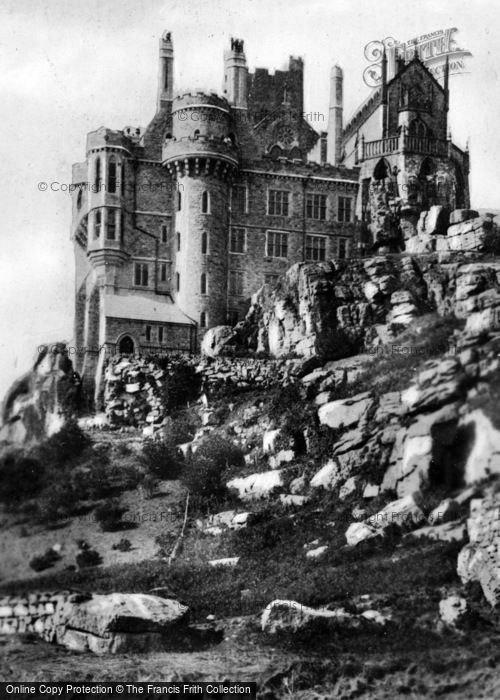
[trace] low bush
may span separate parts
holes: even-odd
[[[204,511],[209,510],[227,497],[226,479],[229,467],[240,467],[244,465],[243,451],[232,443],[218,436],[210,436],[202,442],[195,453],[187,459],[181,478],[191,496],[192,505]]]
[[[160,480],[171,480],[178,479],[182,464],[182,458],[176,445],[172,439],[159,441],[148,440],[144,443],[140,457],[141,463],[144,467],[147,473]]]
[[[86,549],[79,552],[76,556],[76,563],[79,569],[88,568],[98,566],[102,563],[102,558],[100,554],[95,550],[90,549]]]
[[[32,569],[37,572],[42,571],[51,567],[58,561],[61,559],[61,555],[55,550],[51,546],[43,555],[36,556],[31,559],[29,564]]]
[[[126,538],[122,538],[119,542],[112,545],[112,549],[117,551],[126,552],[130,551],[132,548],[132,544],[129,539]]]
[[[165,406],[170,410],[177,408],[197,399],[199,395],[201,387],[201,379],[200,375],[196,373],[195,368],[190,365],[180,363],[170,369],[164,381],[163,390],[163,398]]]
[[[45,471],[44,467],[37,459],[27,456],[22,451],[5,454],[0,460],[0,501],[6,505],[15,506],[22,502],[39,494],[44,485]]]
[[[117,501],[109,499],[95,509],[95,516],[101,527],[104,532],[113,532],[124,528],[124,523],[122,517],[128,509],[117,502]]]
[[[59,431],[44,441],[35,451],[36,456],[41,463],[46,467],[56,468],[65,465],[79,457],[87,447],[91,444],[88,436],[81,430],[76,422],[72,421],[68,421]]]

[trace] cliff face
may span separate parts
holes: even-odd
[[[255,295],[247,318],[239,327],[240,334],[251,349],[270,353],[274,358],[293,353],[304,357],[317,356],[321,358],[336,359],[368,351],[395,339],[398,333],[420,315],[433,311],[443,316],[454,314],[479,331],[494,327],[496,320],[494,310],[500,303],[500,261],[482,259],[478,253],[436,253],[423,256],[402,255],[398,256],[381,255],[363,260],[350,260],[341,263],[295,264],[275,290],[264,287]]]
[[[79,399],[80,387],[80,378],[74,371],[64,343],[57,343],[49,346],[44,346],[40,348],[32,369],[15,382],[6,394],[2,408],[2,427],[0,431],[0,443],[19,445],[37,441],[58,431],[64,423],[66,417],[75,411]]]

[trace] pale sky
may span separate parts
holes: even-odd
[[[38,182],[70,183],[72,163],[84,159],[86,133],[102,125],[119,129],[127,125],[146,125],[155,114],[158,39],[165,28],[173,32],[176,89],[196,87],[222,90],[222,56],[231,36],[244,39],[248,67],[285,68],[290,54],[305,58],[305,110],[326,115],[312,124],[318,130],[326,129],[330,67],[338,62],[344,69],[345,117],[370,93],[361,76],[367,64],[362,51],[368,42],[390,36],[402,41],[448,27],[458,27],[457,43],[474,54],[468,60],[469,74],[451,77],[450,122],[455,143],[463,147],[469,138],[471,161],[471,191],[473,207],[500,209],[500,172],[496,160],[500,154],[500,132],[497,125],[500,112],[499,67],[500,6],[496,0],[420,0],[413,2],[398,0],[129,0],[0,0],[1,19],[0,40],[1,208],[2,249],[0,261],[0,397],[14,378],[28,369],[39,343],[72,338],[74,267],[70,238],[70,196],[64,191],[37,191]]]

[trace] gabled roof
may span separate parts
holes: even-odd
[[[194,325],[194,321],[184,314],[174,302],[158,297],[149,297],[135,294],[127,295],[120,295],[106,294],[104,300],[104,313],[106,317],[120,318],[165,323]]]
[[[409,68],[415,64],[419,65],[431,79],[436,85],[440,90],[440,91],[444,93],[444,88],[439,82],[432,74],[425,65],[420,58],[416,52],[412,60],[405,64],[397,74],[386,84],[388,88],[393,82],[402,77]]]

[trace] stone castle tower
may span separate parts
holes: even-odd
[[[270,73],[267,69],[248,70],[242,40],[234,39],[224,55],[223,95],[196,91],[174,94],[174,52],[171,34],[166,31],[160,38],[156,113],[147,128],[129,127],[117,131],[103,127],[87,135],[86,160],[73,166],[73,211],[72,234],[76,257],[75,344],[80,350],[76,364],[90,396],[97,400],[106,356],[115,352],[155,354],[177,350],[196,351],[206,328],[242,320],[251,297],[264,283],[273,284],[291,264],[303,261],[318,263],[359,253],[369,221],[373,184],[381,171],[383,185],[394,189],[391,178],[403,183],[421,150],[438,148],[440,161],[451,169],[459,154],[452,146],[446,153],[422,132],[403,144],[406,133],[427,123],[424,100],[431,100],[433,121],[446,117],[447,104],[441,88],[423,66],[405,68],[371,99],[344,128],[343,121],[343,70],[337,65],[331,71],[329,115],[304,113],[302,59],[291,56],[287,68]],[[406,101],[417,116],[400,125],[401,79],[406,71],[409,75]],[[447,139],[441,123],[432,138]],[[396,164],[401,172],[393,175]]]

